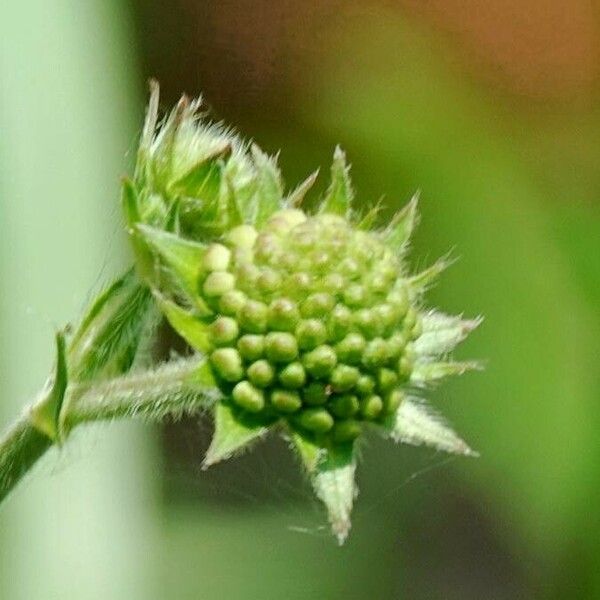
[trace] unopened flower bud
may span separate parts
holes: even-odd
[[[265,405],[264,392],[257,388],[247,381],[240,381],[234,388],[232,392],[232,396],[235,403],[241,408],[252,413],[257,413],[262,411]]]

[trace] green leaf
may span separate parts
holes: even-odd
[[[414,343],[415,352],[419,355],[424,356],[437,356],[451,351],[461,342],[475,329],[480,325],[483,319],[479,317],[475,319],[463,319],[462,316],[452,316],[438,312],[432,311],[422,316],[422,333]]]
[[[263,225],[273,213],[280,209],[282,205],[283,185],[280,172],[274,159],[268,156],[257,146],[253,145],[251,150],[256,170],[256,187],[253,201],[255,214],[254,223],[259,228]]]
[[[319,169],[317,169],[302,182],[291,192],[287,196],[284,203],[288,206],[293,207],[299,207],[303,202],[307,193],[308,193],[313,186],[319,174]]]
[[[212,348],[207,324],[199,319],[197,316],[164,297],[160,293],[155,291],[154,296],[161,311],[172,327],[191,347],[200,352],[205,354],[209,352]]]
[[[117,280],[93,302],[75,333],[68,347],[68,360],[71,379],[81,382],[96,378],[104,378],[128,371],[136,356],[143,333],[147,328],[149,321],[155,318],[155,309],[150,291],[138,281],[133,271],[130,271]]]
[[[418,221],[418,212],[417,212],[419,196],[419,192],[416,192],[406,206],[399,211],[393,218],[385,234],[386,242],[400,253],[404,251]]]
[[[447,362],[425,362],[415,364],[412,371],[410,380],[412,384],[418,385],[422,385],[433,382],[448,376],[461,375],[468,371],[481,369],[481,364],[476,361],[455,362],[449,361]]]
[[[443,418],[434,412],[426,405],[414,398],[406,398],[400,406],[396,414],[390,421],[388,428],[389,434],[395,441],[412,445],[425,445],[450,453],[471,456],[478,456],[448,425]]]
[[[51,381],[51,386],[47,394],[44,394],[43,399],[31,408],[30,419],[37,429],[47,435],[50,439],[55,440],[60,439],[60,415],[68,382],[68,374],[65,337],[63,332],[57,332],[56,337],[56,359],[54,375]]]
[[[222,161],[228,158],[231,154],[232,148],[230,143],[223,143],[220,147],[216,148],[211,154],[205,157],[188,170],[185,174],[173,183],[171,187],[172,191],[196,198],[209,199],[215,198],[219,193],[221,187],[222,173]]]
[[[320,208],[318,212],[325,213],[333,213],[341,216],[346,217],[351,207],[352,202],[354,198],[354,194],[349,173],[349,167],[346,162],[345,154],[338,145],[334,152],[334,156],[331,171],[331,182]]]
[[[204,303],[199,296],[197,290],[198,280],[201,262],[205,252],[206,247],[202,244],[188,240],[177,235],[145,225],[139,224],[137,229],[144,240],[157,254],[160,258],[165,270],[172,276],[175,282],[186,295],[188,299],[203,316],[208,316],[213,313]],[[156,281],[151,281],[152,286],[157,286]]]
[[[236,414],[229,405],[220,402],[216,404],[214,416],[215,422],[215,432],[203,463],[203,468],[207,468],[216,463],[227,459],[240,452],[248,446],[262,437],[266,434],[271,423],[267,423],[250,417],[242,417]]]
[[[354,499],[357,494],[355,479],[356,462],[352,443],[341,446],[336,446],[326,449],[313,474],[312,480],[314,489],[317,496],[325,505],[328,513],[328,517],[332,530],[340,545],[344,543],[351,526],[351,513]]]

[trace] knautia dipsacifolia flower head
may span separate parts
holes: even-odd
[[[134,178],[124,184],[125,212],[141,275],[150,286],[164,316],[198,354],[199,374],[220,392],[214,406],[215,434],[205,460],[207,466],[229,457],[277,425],[301,457],[319,498],[326,504],[334,533],[343,541],[349,529],[351,508],[356,491],[354,482],[356,441],[371,427],[400,442],[431,445],[439,449],[468,455],[474,453],[419,399],[421,391],[447,375],[460,374],[476,364],[450,361],[449,353],[479,323],[424,308],[423,293],[448,263],[444,258],[419,274],[410,274],[404,257],[417,216],[416,197],[383,228],[376,228],[377,209],[360,216],[353,206],[353,192],[344,153],[338,148],[334,154],[330,183],[316,210],[305,213],[302,202],[317,177],[313,175],[294,190],[286,194],[275,160],[220,126],[208,123],[199,113],[200,102],[184,100],[161,123],[157,122],[158,91],[153,90]]]

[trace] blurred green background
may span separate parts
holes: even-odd
[[[281,441],[271,440],[248,455],[205,473],[199,470],[211,425],[191,420],[158,429],[125,424],[88,428],[44,461],[0,510],[0,599],[364,599],[516,599],[600,598],[600,173],[600,12],[585,0],[391,1],[346,2],[149,0],[36,0],[4,6],[0,27],[0,417],[6,424],[41,385],[52,361],[52,331],[81,312],[87,300],[128,261],[117,202],[119,176],[129,170],[144,109],[146,79],[159,78],[166,108],[182,93],[203,94],[214,117],[229,121],[272,153],[282,148],[281,161],[289,185],[329,160],[336,142],[348,151],[360,200],[368,205],[383,196],[390,214],[420,188],[422,216],[412,255],[415,269],[454,247],[461,259],[430,294],[431,304],[487,319],[458,354],[487,360],[487,371],[449,382],[430,396],[482,456],[477,460],[448,458],[424,449],[393,447],[372,438],[365,450],[353,531],[345,548],[337,549],[324,524],[325,518]]]

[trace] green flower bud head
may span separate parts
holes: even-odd
[[[302,203],[316,177],[312,176],[292,191],[286,191],[275,160],[241,142],[236,136],[198,117],[198,102],[185,102],[158,128],[153,99],[141,146],[133,189],[126,211],[141,272],[158,295],[173,299],[164,315],[208,364],[221,398],[215,407],[216,433],[206,463],[225,459],[278,422],[310,472],[317,496],[326,503],[333,529],[341,541],[347,534],[354,491],[355,440],[374,427],[395,440],[466,454],[472,452],[417,396],[444,376],[465,371],[471,363],[450,362],[449,353],[478,323],[424,308],[424,292],[449,263],[445,258],[420,273],[410,274],[406,261],[408,243],[417,218],[416,197],[381,229],[375,228],[377,209],[360,216],[343,151],[335,150],[329,186],[317,210],[303,211]],[[162,221],[143,204],[150,194],[161,198],[164,206]],[[334,499],[329,490],[341,481],[346,481],[343,493]]]

